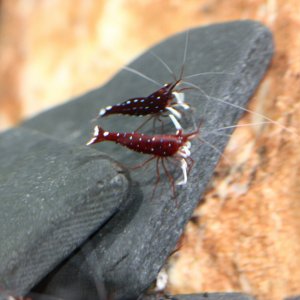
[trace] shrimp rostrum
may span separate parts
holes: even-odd
[[[199,128],[197,130],[190,133],[184,134],[182,129],[175,117],[172,114],[170,117],[177,126],[177,130],[176,134],[147,135],[142,133],[134,132],[129,133],[111,132],[103,130],[101,127],[97,126],[94,129],[94,137],[86,144],[89,145],[99,143],[105,141],[111,141],[119,144],[137,152],[151,155],[151,157],[138,167],[141,167],[152,160],[156,159],[156,167],[157,177],[155,187],[153,194],[160,179],[159,163],[161,162],[164,171],[168,178],[173,190],[173,195],[175,195],[175,185],[185,185],[187,182],[187,175],[194,162],[190,155],[191,140],[198,136]],[[173,177],[168,170],[166,163],[170,159],[179,161],[182,169],[183,177],[181,180],[175,183]]]

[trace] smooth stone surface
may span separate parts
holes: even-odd
[[[121,204],[127,201],[128,181],[121,168],[104,154],[86,147],[76,147],[48,137],[38,132],[22,128],[17,128],[0,134],[0,196],[0,291],[10,290],[19,296],[26,292],[65,258],[120,209]]]
[[[192,158],[196,161],[186,185],[177,187],[178,196],[175,202],[172,198],[172,192],[166,175],[162,175],[154,200],[150,200],[156,178],[155,163],[131,173],[132,178],[137,182],[142,192],[132,187],[132,192],[135,199],[130,207],[111,219],[82,249],[84,256],[73,256],[50,275],[39,287],[46,292],[56,292],[67,289],[77,295],[83,290],[89,290],[89,299],[98,299],[96,287],[101,286],[101,290],[115,299],[135,299],[154,279],[170,253],[173,249],[212,175],[213,171],[233,129],[223,130],[221,136],[217,130],[222,127],[235,125],[244,111],[235,106],[245,106],[268,66],[273,50],[272,36],[268,29],[258,23],[250,21],[239,21],[193,29],[189,31],[188,45],[184,71],[184,75],[207,72],[212,73],[188,79],[203,90],[185,90],[186,100],[194,109],[195,122],[188,110],[182,124],[186,132],[191,132],[200,119],[203,120],[200,137],[215,147],[213,148],[207,144],[195,139],[192,146]],[[48,111],[26,122],[24,126],[36,129],[73,144],[82,145],[91,137],[93,126],[90,122],[98,113],[100,108],[115,104],[130,98],[148,95],[159,88],[155,85],[134,74],[122,70],[104,86],[63,105]],[[172,81],[172,77],[165,68],[150,52],[153,51],[178,73],[182,64],[186,37],[186,33],[181,33],[166,40],[151,49],[129,65],[162,83]],[[149,157],[130,151],[112,143],[100,143],[92,148],[105,152],[121,163],[133,166]],[[131,132],[141,124],[144,119],[126,116],[113,116],[98,120],[105,130]],[[171,167],[170,173],[177,179],[181,176],[181,171]],[[169,125],[170,132],[174,132],[174,126]],[[233,105],[225,104],[220,101],[228,101]],[[206,95],[221,99],[217,101]]]

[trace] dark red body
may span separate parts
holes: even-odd
[[[168,170],[165,161],[168,161],[168,158],[174,158],[180,161],[183,174],[183,180],[182,180],[176,184],[181,185],[186,184],[187,180],[187,174],[193,165],[193,161],[190,155],[190,140],[199,134],[200,125],[196,131],[186,134],[184,134],[180,128],[176,134],[148,135],[136,132],[126,133],[104,131],[101,127],[97,126],[94,129],[94,137],[86,144],[89,145],[106,141],[112,141],[128,148],[134,151],[151,155],[151,158],[135,168],[142,167],[152,160],[156,158],[156,171],[157,177],[151,198],[153,198],[158,183],[160,179],[159,163],[161,162],[164,171],[171,185],[174,198],[175,196],[175,182],[173,177]]]
[[[187,141],[191,134],[183,134],[181,130],[175,135],[148,135],[135,132],[130,133],[126,133],[110,132],[104,130],[98,126],[96,126],[94,134],[94,138],[88,143],[88,145],[97,143],[105,141],[112,141],[120,144],[134,151],[152,155],[161,157],[165,157],[172,156],[177,153],[180,147],[184,145]]]
[[[176,81],[165,85],[163,87],[151,94],[147,97],[141,98],[132,98],[120,103],[113,106],[109,106],[101,110],[99,114],[101,116],[107,116],[113,114],[125,114],[138,116],[142,116],[151,114],[155,114],[164,112],[167,106],[174,100],[174,96],[172,93],[174,89],[179,82],[180,81]]]

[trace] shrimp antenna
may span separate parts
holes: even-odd
[[[202,89],[198,86],[189,82],[184,81],[183,83],[193,87],[201,92],[208,100],[210,99],[226,104],[235,108],[237,108],[244,111],[260,117],[268,121],[273,124],[277,125],[287,131],[298,136],[298,134],[293,130],[283,125],[279,122],[271,119],[264,115],[254,111],[240,106],[235,104],[216,97],[210,96]]]
[[[209,133],[214,132],[226,129],[235,128],[245,127],[258,125],[271,124],[273,123],[269,121],[263,121],[261,122],[256,122],[244,124],[236,125],[227,126],[215,129]]]
[[[199,73],[186,76],[183,78],[187,79],[199,76],[206,75],[234,75],[234,73],[232,72],[202,72],[204,73]]]
[[[176,77],[175,73],[173,71],[165,61],[155,53],[151,51],[150,50],[150,54],[156,58],[167,70],[171,75],[175,81],[177,80]]]
[[[182,64],[181,67],[179,79],[180,78],[181,80],[184,72],[184,67],[186,62],[187,52],[188,47],[189,35],[189,29],[186,34],[185,45],[184,51]]]
[[[259,125],[272,124],[272,122],[267,121],[264,121],[260,122],[255,122],[246,124],[234,125],[222,127],[216,129],[211,131],[203,131],[201,132],[208,135],[211,134],[222,136],[228,136],[228,137],[232,136],[232,133],[227,133],[229,134],[223,133],[222,134],[222,130],[233,128],[238,128],[243,127],[254,126]]]
[[[123,69],[139,76],[155,84],[160,87],[162,86],[162,84],[151,78],[142,73],[137,70],[127,66],[124,66]]]
[[[186,60],[187,54],[188,43],[189,37],[189,31],[187,31],[185,42],[185,46],[184,50],[183,59],[180,71],[180,75],[179,78],[182,79],[183,77],[184,68]],[[154,52],[150,52],[150,54],[154,56],[168,71],[171,75],[173,77],[174,81],[176,81],[178,80],[174,72],[166,62],[160,57],[155,53]]]
[[[213,149],[222,157],[226,160],[226,162],[230,164],[232,162],[225,156],[227,155],[224,155],[222,151],[221,151],[215,146],[204,139],[199,137],[197,138],[202,142],[203,142]]]

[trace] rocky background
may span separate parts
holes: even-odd
[[[252,19],[262,22],[272,30],[275,40],[276,52],[270,69],[251,103],[250,108],[284,125],[287,129],[277,124],[241,127],[237,129],[225,153],[227,160],[221,161],[205,197],[205,201],[197,209],[183,236],[178,250],[170,259],[166,267],[169,278],[167,290],[173,293],[190,293],[216,291],[240,291],[255,295],[260,299],[281,299],[285,297],[300,294],[300,183],[299,119],[300,77],[300,6],[298,0],[196,0],[179,1],[131,0],[88,1],[84,0],[69,1],[47,0],[0,0],[0,128],[5,129],[47,108],[98,86],[105,82],[121,67],[151,45],[172,34],[190,27],[232,20]],[[247,114],[240,124],[264,121],[252,114]]]

